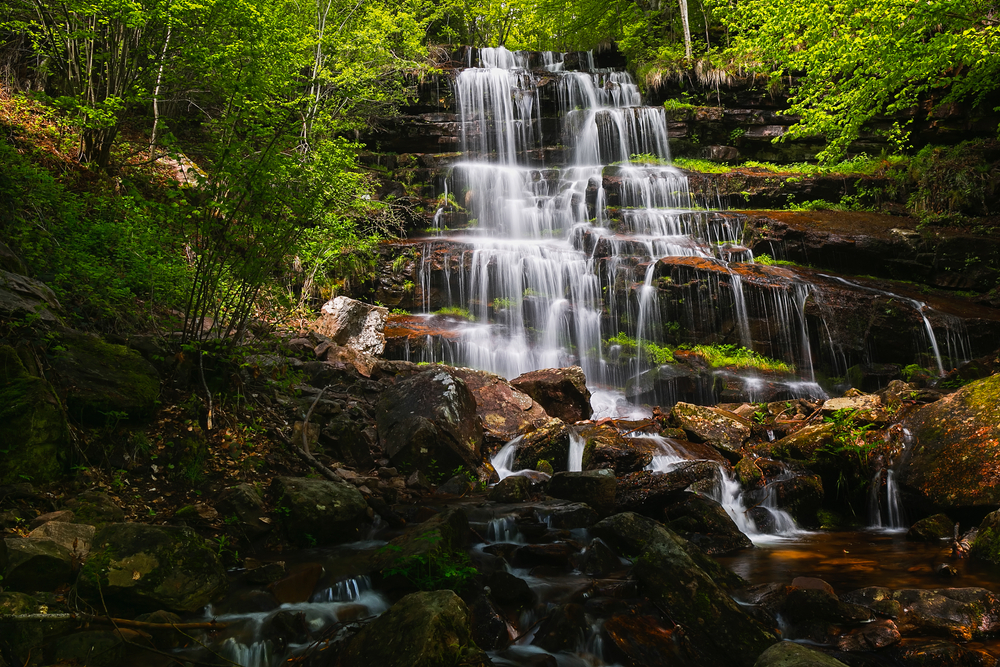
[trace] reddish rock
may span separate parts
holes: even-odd
[[[496,442],[506,442],[527,430],[538,427],[549,421],[549,417],[543,408],[528,395],[514,387],[511,383],[499,376],[492,373],[464,368],[454,369],[454,374],[464,380],[475,399],[477,413],[483,421],[484,436]]]
[[[636,665],[648,665],[671,664],[674,660],[683,661],[681,643],[675,639],[673,628],[665,627],[659,619],[649,615],[626,616],[620,615],[607,619],[602,628],[613,645],[627,660]]]
[[[901,638],[900,632],[893,621],[886,619],[876,621],[865,626],[851,631],[838,638],[837,643],[838,650],[845,651],[872,651],[884,648],[898,643]]]
[[[523,374],[510,382],[513,386],[531,397],[544,408],[547,413],[568,423],[589,419],[592,413],[590,393],[586,386],[586,377],[579,366],[564,368],[538,370]]]

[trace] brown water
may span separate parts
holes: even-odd
[[[965,558],[953,558],[948,542],[930,543],[906,541],[904,532],[823,532],[806,533],[789,541],[767,544],[730,556],[716,558],[753,584],[774,582],[789,583],[795,576],[817,577],[830,583],[838,594],[869,586],[882,586],[896,589],[911,588],[982,587],[1000,593],[1000,567]],[[946,563],[957,572],[952,576],[937,574],[936,567]]]

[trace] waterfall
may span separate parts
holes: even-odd
[[[571,472],[579,472],[583,470],[583,458],[586,442],[584,438],[574,432],[570,432],[569,437],[570,442],[568,459],[567,464],[567,470]]]
[[[512,469],[519,444],[523,440],[523,436],[517,436],[503,446],[491,460],[491,464],[501,480],[506,478],[515,474]]]

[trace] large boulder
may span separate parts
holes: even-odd
[[[41,591],[51,591],[61,585],[71,583],[74,573],[74,555],[72,551],[52,540],[46,539],[8,537],[0,541],[0,567],[5,585],[13,590],[28,592]]]
[[[276,477],[272,484],[281,521],[290,540],[300,545],[307,546],[334,544],[356,541],[359,537],[361,528],[367,521],[367,503],[357,488],[346,482],[336,482],[331,480],[290,477]]]
[[[895,617],[899,632],[904,636],[941,636],[964,642],[992,635],[1000,628],[1000,599],[992,592],[983,588],[907,589],[895,590],[878,587],[871,587],[850,592],[840,597],[842,601],[865,607],[883,616]]]
[[[667,508],[666,514],[670,528],[709,554],[722,554],[752,547],[752,543],[748,537],[740,531],[738,527],[723,507],[716,501],[702,495],[686,494],[688,497],[681,502]]]
[[[60,401],[52,387],[47,381],[29,372],[14,349],[9,346],[0,346],[0,485],[18,483],[27,477],[36,483],[47,483],[55,480],[63,474],[69,449],[69,429]]]
[[[817,449],[833,444],[836,433],[836,426],[832,423],[821,423],[823,424],[808,425],[788,435],[773,442],[765,442],[753,447],[755,451],[770,458],[785,460],[807,461],[812,459]]]
[[[95,608],[104,608],[105,603],[112,612],[138,612],[164,609],[181,613],[190,613],[198,610],[222,595],[228,587],[226,572],[215,549],[190,528],[155,526],[125,523],[107,525],[95,534],[91,555],[81,569],[77,584],[80,595]]]
[[[773,645],[761,654],[753,667],[847,667],[844,663],[832,657],[818,651],[796,643],[785,641]]]
[[[44,284],[26,276],[0,269],[0,318],[13,321],[28,318],[36,319],[46,324],[57,324],[61,321],[59,315],[61,308],[52,290]]]
[[[68,332],[61,335],[60,348],[51,361],[57,379],[56,384],[66,397],[67,409],[73,417],[94,425],[103,425],[123,419],[146,419],[153,415],[161,386],[157,370],[137,352],[126,347],[105,342],[99,337],[77,332]]]
[[[544,369],[522,374],[510,382],[514,387],[528,395],[541,405],[547,414],[568,423],[589,419],[592,414],[591,395],[586,385],[586,378],[582,369],[578,366],[565,368]]]
[[[671,416],[674,421],[687,435],[691,440],[710,444],[735,463],[741,457],[737,452],[750,437],[751,429],[749,422],[733,413],[722,409],[695,405],[687,403],[676,403],[671,412]]]
[[[624,438],[615,426],[606,423],[589,425],[581,429],[579,434],[586,442],[592,452],[589,458],[589,466],[612,469],[619,475],[643,470],[650,464],[654,456],[660,453],[660,446],[656,440],[648,438]]]
[[[524,435],[517,447],[514,457],[514,470],[543,470],[547,472],[568,470],[570,450],[574,438],[581,438],[570,426],[558,419],[549,419],[546,423]],[[593,446],[588,447],[585,441],[582,459],[582,468],[590,468]]]
[[[453,373],[464,381],[474,396],[477,412],[482,421],[485,436],[496,443],[507,442],[518,435],[547,423],[549,418],[544,409],[527,394],[519,390],[502,377],[489,372],[456,367]]]
[[[1000,564],[1000,509],[987,515],[981,523],[971,547],[971,555],[977,558],[991,562],[995,564]],[[939,532],[945,532],[947,537],[952,537],[954,526],[944,515],[936,515],[945,518],[938,521]],[[947,530],[945,530],[947,521]]]
[[[619,476],[616,495],[616,511],[621,512],[636,512],[659,520],[663,518],[665,509],[669,506],[685,499],[685,491],[695,483],[715,480],[720,473],[718,463],[709,461],[690,461],[681,463],[666,473],[645,471]]]
[[[446,665],[486,666],[490,662],[473,640],[469,624],[469,612],[465,603],[450,589],[409,594],[395,604],[385,613],[367,626],[350,641],[341,655],[339,664],[345,667],[368,667],[372,665],[383,667],[440,667]]]
[[[604,515],[611,513],[615,506],[615,494],[617,481],[613,471],[604,469],[579,472],[571,472],[563,471],[554,474],[549,483],[547,490],[548,495],[557,498],[578,502],[585,502],[599,514]]]
[[[384,329],[388,312],[387,308],[368,304],[343,296],[339,296],[324,304],[321,309],[321,315],[312,328],[318,333],[325,336],[338,345],[358,350],[371,355],[380,355],[384,350],[385,344]]]
[[[954,537],[955,523],[946,515],[941,512],[932,516],[921,519],[915,522],[909,529],[906,536],[907,540],[931,542]],[[996,516],[995,520],[1000,519],[1000,515],[995,512],[989,516]],[[980,527],[979,535],[983,535],[983,527]],[[996,555],[1000,559],[1000,551]],[[1000,538],[1000,533],[996,534]]]
[[[482,464],[481,447],[483,433],[474,397],[463,380],[450,369],[443,367],[436,367],[402,380],[384,392],[376,407],[376,420],[379,440],[388,457],[394,465],[426,470],[435,467],[445,471],[464,465],[471,471]]]
[[[1000,409],[1000,374],[974,382],[936,402],[921,408],[909,416],[903,423],[912,436],[912,443],[905,450],[901,458],[896,479],[904,492],[920,505],[941,509],[981,507],[995,507],[1000,505]]]
[[[633,513],[622,513],[605,519],[594,526],[592,532],[621,553],[634,559],[632,573],[638,580],[644,594],[670,614],[673,621],[685,629],[692,650],[703,658],[700,664],[752,666],[760,654],[775,641],[775,637],[757,621],[746,614],[739,606],[713,579],[713,573],[708,573],[690,556],[684,540],[657,522]]]

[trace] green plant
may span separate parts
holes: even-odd
[[[474,321],[475,319],[471,312],[467,309],[459,307],[446,307],[435,311],[434,315],[463,319],[469,321]]]
[[[431,544],[431,548],[425,552],[399,557],[392,566],[384,571],[385,577],[401,576],[419,590],[430,590],[449,589],[459,591],[466,587],[478,573],[466,553],[447,549],[441,544],[442,538],[438,532],[428,532],[415,539]],[[401,548],[395,545],[387,545],[382,548],[382,552],[400,552]]]
[[[796,266],[797,264],[791,261],[774,259],[770,255],[765,253],[766,254],[755,255],[752,262],[767,266]]]
[[[730,344],[720,345],[696,345],[691,350],[700,355],[713,367],[751,368],[763,371],[786,373],[792,372],[794,367],[786,362],[766,357],[746,348]]]

